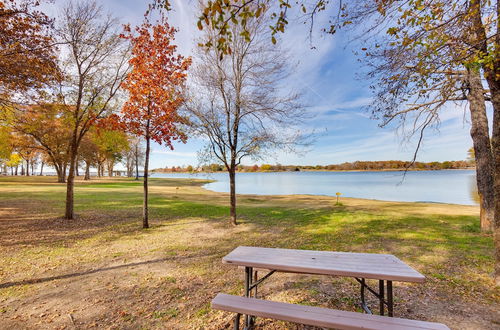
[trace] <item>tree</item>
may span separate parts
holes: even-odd
[[[392,86],[399,84],[406,88],[399,95],[404,95],[410,87],[420,86],[424,92],[420,97],[421,120],[416,130],[422,139],[423,130],[438,122],[436,112],[444,103],[455,99],[456,91],[462,88],[467,95],[460,95],[460,99],[466,98],[469,103],[472,124],[471,135],[473,139],[477,163],[478,190],[481,196],[482,224],[486,227],[488,217],[493,224],[496,260],[495,276],[497,284],[500,284],[500,28],[499,19],[500,5],[498,1],[468,0],[460,1],[422,0],[398,1],[386,0],[369,2],[349,2],[349,10],[346,2],[341,2],[337,11],[327,10],[332,18],[323,31],[333,33],[343,26],[353,23],[365,24],[370,21],[375,23],[365,28],[363,32],[381,32],[388,27],[387,32],[390,37],[381,43],[375,43],[375,54],[381,45],[389,45],[388,49],[383,48],[387,58],[392,57],[407,60],[412,64],[399,67],[385,78],[393,77]],[[255,20],[269,4],[277,4],[277,11],[272,15],[275,22],[271,26],[273,34],[284,31],[288,21],[288,10],[294,5],[299,5],[312,26],[317,13],[331,7],[330,1],[318,0],[293,1],[289,0],[214,0],[206,3],[199,18],[198,26],[201,30],[205,25],[216,30],[215,38],[206,42],[205,47],[215,43],[223,54],[231,54],[230,43],[233,37],[231,26],[241,26],[246,32],[249,21]],[[494,110],[491,141],[490,146],[487,118],[484,111],[484,100],[491,101]],[[410,81],[407,76],[396,73],[397,69],[403,72],[414,71]],[[406,117],[406,112],[397,111],[392,114],[396,118]],[[483,89],[481,76],[486,82],[490,90]],[[164,3],[168,9],[169,1],[158,0],[154,3]],[[383,18],[371,21],[374,14]],[[403,104],[416,101],[408,98]],[[424,101],[426,97],[432,97],[428,102]],[[391,70],[389,63],[385,68]]]
[[[99,147],[93,138],[93,130],[86,135],[84,137],[81,142],[79,149],[79,158],[83,161],[85,165],[85,169],[84,180],[90,180],[90,168],[93,166],[97,166],[97,161],[99,153]]]
[[[0,105],[11,104],[12,98],[20,95],[18,94],[45,87],[47,83],[53,82],[57,78],[58,73],[53,39],[51,35],[52,29],[52,20],[46,15],[36,8],[40,1],[34,0],[1,0],[0,5]]]
[[[498,3],[491,4],[478,0],[470,0],[457,3],[437,0],[425,6],[419,1],[413,1],[403,4],[388,1],[376,9],[381,21],[389,21],[392,26],[387,31],[390,42],[379,48],[371,47],[366,54],[372,61],[372,75],[376,80],[376,100],[373,104],[372,110],[383,120],[383,125],[397,119],[404,125],[412,127],[411,132],[417,132],[419,139],[419,147],[425,129],[439,123],[439,111],[449,102],[465,102],[469,109],[471,121],[471,134],[476,162],[476,174],[481,210],[481,229],[493,229],[496,253],[496,281],[500,285],[500,215],[495,209],[500,201],[500,187],[495,186],[500,172],[500,165],[497,160],[500,149],[496,150],[495,133],[500,125],[500,86],[497,82],[500,78],[499,51]],[[491,138],[485,102],[490,101],[494,108],[493,125],[493,134]],[[487,82],[489,89],[483,87],[483,78]],[[359,18],[366,19],[366,15],[361,11]]]
[[[267,44],[267,22],[263,19],[256,19],[249,28],[249,42],[241,29],[232,30],[233,39],[230,44],[232,51],[228,56],[221,56],[222,52],[215,44],[204,50],[199,50],[199,60],[193,74],[196,85],[196,93],[187,104],[187,110],[190,115],[195,132],[209,141],[203,153],[204,161],[215,160],[222,163],[228,172],[230,183],[230,223],[237,225],[236,206],[236,174],[237,167],[245,157],[258,158],[265,152],[278,147],[283,148],[292,147],[299,142],[300,135],[296,132],[289,134],[284,133],[284,128],[291,128],[303,118],[302,108],[296,103],[297,95],[283,93],[280,84],[288,74],[287,60],[280,48],[270,48]],[[217,31],[207,28],[202,40],[203,43],[214,38]]]
[[[91,128],[101,119],[109,115],[112,110],[118,108],[118,101],[116,96],[128,70],[126,45],[119,36],[117,22],[111,15],[104,16],[101,8],[93,1],[81,1],[77,2],[69,2],[63,11],[60,24],[57,28],[58,40],[64,48],[63,54],[68,54],[62,61],[62,68],[64,75],[59,91],[58,96],[66,107],[66,111],[71,114],[71,134],[68,151],[69,167],[67,182],[65,218],[69,220],[74,218],[74,185],[75,169],[77,162],[78,149],[83,138]]]
[[[182,90],[187,76],[186,72],[191,63],[191,59],[177,54],[176,47],[173,43],[176,30],[168,25],[166,17],[162,17],[154,26],[146,20],[143,24],[135,29],[135,33],[127,26],[123,38],[130,40],[132,47],[132,58],[130,62],[132,69],[122,86],[129,92],[129,98],[122,109],[121,122],[130,133],[144,137],[146,142],[144,169],[144,193],[143,216],[143,228],[149,228],[148,209],[148,172],[151,140],[173,149],[173,141],[178,140],[185,142],[187,137],[179,125],[186,122],[176,111],[184,101]]]
[[[125,155],[125,163],[127,171],[127,176],[132,178],[134,175],[136,180],[139,180],[139,168],[140,164],[144,161],[144,150],[141,139],[137,137],[131,136],[129,139],[130,148]],[[134,174],[135,171],[135,176]]]
[[[92,141],[97,147],[98,151],[97,153],[100,158],[101,163],[105,162],[107,168],[108,176],[112,177],[115,163],[121,161],[124,155],[130,148],[128,137],[125,132],[118,130],[99,127],[92,135]]]
[[[66,178],[66,170],[68,162],[68,151],[71,132],[69,125],[70,121],[69,114],[65,111],[66,107],[60,104],[40,103],[41,104],[26,106],[18,106],[14,108],[9,120],[13,131],[30,138],[36,141],[37,149],[45,154],[47,162],[55,168],[58,178],[58,182],[64,183]]]
[[[11,175],[14,175],[13,170],[15,167],[16,169],[16,173],[15,173],[17,176],[17,167],[21,164],[22,160],[21,156],[17,153],[12,153],[10,156],[8,161],[6,162],[6,166],[11,168]]]

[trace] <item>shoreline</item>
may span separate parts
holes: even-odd
[[[473,207],[478,207],[479,203],[471,204],[466,204],[446,202],[430,201],[408,201],[394,200],[380,199],[356,197],[350,197],[341,195],[339,200],[346,199],[356,201],[372,201],[384,203],[384,202],[391,203],[400,203],[423,204],[458,206]],[[275,197],[279,198],[286,197],[294,197],[325,198],[336,200],[336,195],[318,194],[293,193],[289,194],[269,194],[247,193],[236,193],[237,197],[239,196],[243,198],[254,197],[266,197],[271,198]],[[206,185],[211,183],[218,182],[218,180],[203,179],[201,178],[154,178],[152,179],[165,180],[181,180],[185,181],[190,180],[191,182],[195,181],[200,183],[200,188],[210,193],[225,194],[229,194],[229,192],[212,190],[207,188]]]
[[[343,170],[313,169],[305,169],[298,171],[275,171],[277,170],[269,171],[236,171],[236,173],[289,173],[312,172],[405,172],[403,171],[411,172],[430,171],[434,172],[439,171],[452,171],[471,170],[475,170],[475,167],[470,167],[468,168],[446,169],[381,169],[359,170]],[[151,174],[159,173],[166,174],[177,174],[175,173],[184,174],[204,174],[225,173],[229,173],[226,171],[218,171],[214,172],[210,171],[191,171],[193,172],[185,171],[174,171],[176,172],[157,170],[156,169],[151,171]]]

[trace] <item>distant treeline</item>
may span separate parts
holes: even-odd
[[[345,162],[340,164],[324,165],[285,165],[277,164],[273,165],[269,164],[255,165],[240,165],[237,171],[244,172],[258,172],[281,171],[306,171],[319,170],[342,171],[385,170],[402,170],[406,169],[415,170],[432,170],[455,169],[462,169],[474,167],[475,165],[473,160],[448,161],[440,162],[416,162],[412,163],[408,161],[390,160],[388,161],[365,161]],[[220,164],[212,164],[200,167],[186,166],[175,166],[162,168],[153,170],[156,172],[193,172],[197,171],[210,172],[214,172],[225,171],[225,167]]]

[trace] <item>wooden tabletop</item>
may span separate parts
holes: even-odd
[[[327,275],[333,275],[349,277],[409,282],[424,282],[426,277],[415,270],[393,255],[385,254],[340,252],[320,251],[285,249],[239,246],[223,258],[224,263],[248,267],[252,267],[287,272]]]

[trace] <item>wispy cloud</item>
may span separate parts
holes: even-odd
[[[155,154],[170,155],[178,157],[186,158],[190,158],[198,156],[196,152],[182,152],[166,150],[153,150],[152,153]]]

